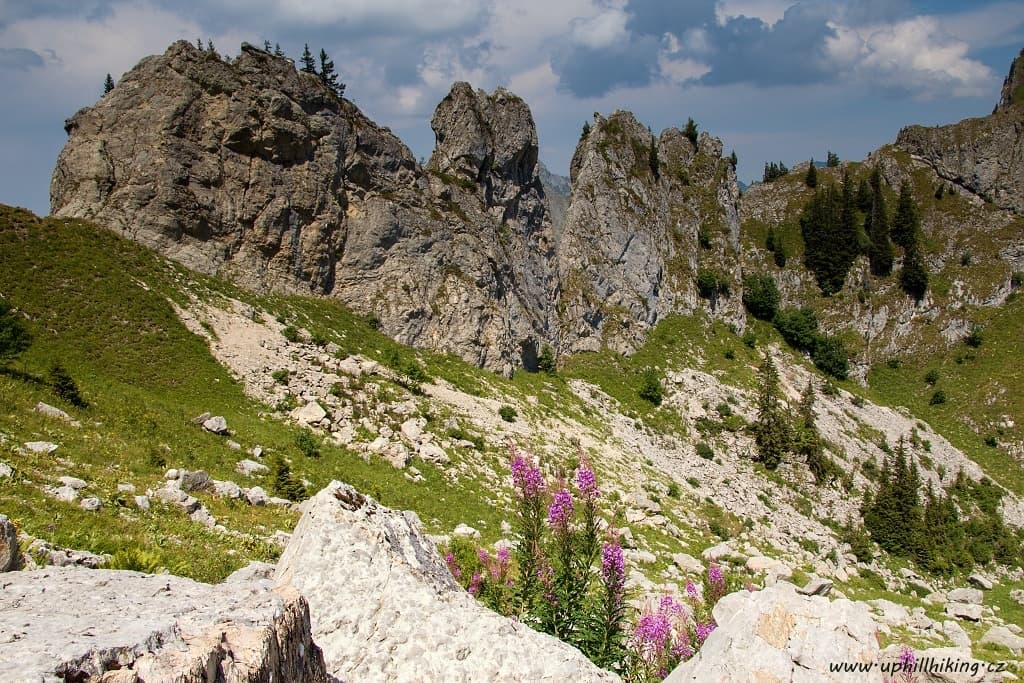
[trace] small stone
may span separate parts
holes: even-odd
[[[1010,596],[1014,601],[1023,606],[1024,606],[1024,589],[1015,589],[1010,592]]]
[[[0,461],[0,479],[13,477],[13,468],[9,465]]]
[[[38,402],[34,408],[35,411],[47,416],[59,419],[74,427],[80,427],[81,423],[73,418],[63,410],[42,402]]]
[[[727,542],[705,549],[702,553],[702,558],[707,562],[717,562],[736,553],[735,552],[734,548]]]
[[[1024,638],[1014,633],[1005,626],[993,626],[981,637],[980,644],[992,644],[1009,649],[1015,656],[1024,653]]]
[[[983,594],[981,590],[972,588],[958,588],[948,592],[948,600],[952,602],[976,604],[980,605],[983,601]]]
[[[257,445],[250,450],[250,454],[254,457],[258,458],[262,458],[264,452],[261,446]]]
[[[252,476],[265,473],[269,471],[269,468],[265,465],[248,459],[244,459],[236,464],[236,471],[246,476]]]
[[[444,449],[440,446],[431,442],[425,442],[420,445],[418,452],[419,456],[425,461],[437,464],[446,464],[450,462],[450,458]]]
[[[23,446],[31,452],[38,453],[48,454],[53,452],[59,448],[58,445],[50,442],[42,441],[35,441],[31,442],[26,442]]]
[[[70,503],[75,502],[78,498],[78,494],[76,490],[69,486],[62,486],[60,487],[45,487],[44,491],[53,497],[60,501]]]
[[[946,614],[953,617],[974,622],[980,621],[982,617],[982,606],[979,604],[973,604],[957,602],[952,602],[946,604],[945,611]]]
[[[699,574],[704,571],[704,567],[703,563],[690,555],[685,553],[677,553],[672,555],[673,563],[682,571],[689,574]]]
[[[401,424],[400,429],[402,435],[412,443],[417,443],[421,440],[423,432],[416,419],[409,419]]]
[[[326,412],[316,401],[311,401],[303,406],[292,411],[290,415],[292,418],[301,424],[310,425],[315,425],[328,416]]]
[[[269,501],[269,497],[262,487],[256,486],[245,491],[245,497],[250,504],[255,506],[266,505]]]
[[[180,474],[179,470],[175,469],[168,469],[164,476],[165,480],[171,481],[179,478]]]
[[[136,505],[140,510],[147,511],[151,509],[150,501],[148,496],[142,495],[134,496],[134,501]]]
[[[812,577],[803,588],[798,588],[797,592],[804,595],[826,595],[833,589],[833,584],[830,580],[820,577]]]
[[[476,529],[465,524],[460,524],[453,530],[452,535],[460,537],[478,539],[481,537],[480,532]]]
[[[190,423],[197,425],[203,425],[211,416],[210,412],[205,412],[200,415],[192,419]]]
[[[76,490],[86,488],[87,484],[84,480],[78,478],[67,476],[63,476],[58,479],[64,486],[68,486]]]
[[[978,573],[974,573],[968,577],[968,581],[983,590],[992,590],[994,583],[986,577]]]
[[[288,499],[284,498],[276,497],[269,497],[267,501],[268,505],[282,506],[286,507],[291,505],[292,501]]]
[[[216,496],[232,499],[238,499],[243,495],[240,487],[237,483],[230,481],[221,481],[213,480],[213,490]]]
[[[214,416],[206,420],[202,423],[202,427],[207,431],[219,435],[225,435],[230,434],[226,420],[223,416]]]
[[[102,505],[100,499],[96,497],[91,497],[83,499],[80,503],[80,507],[84,510],[89,511],[97,511],[101,509]]]
[[[196,498],[187,494],[184,499],[175,504],[181,507],[187,514],[191,514],[201,507],[201,502]]]
[[[117,491],[125,493],[135,493],[136,488],[133,484],[129,483],[119,483],[117,486]]]
[[[190,513],[190,518],[194,521],[202,525],[208,529],[212,529],[217,524],[216,520],[206,507],[201,506]]]
[[[212,481],[210,475],[206,472],[202,470],[198,470],[193,472],[187,472],[182,475],[180,486],[182,490],[187,492],[202,491],[209,489],[212,485]]]
[[[241,450],[241,446],[238,442],[229,439],[225,441],[225,445],[230,449],[236,451]]]
[[[942,623],[942,633],[957,647],[970,651],[971,647],[971,639],[965,630],[956,622],[951,620],[947,620]]]

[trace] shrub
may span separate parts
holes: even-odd
[[[751,330],[747,330],[743,335],[741,340],[744,345],[752,349],[756,347],[757,339],[755,333]]]
[[[279,369],[272,372],[271,376],[274,381],[279,384],[286,385],[290,377],[290,371],[286,369]]]
[[[671,498],[676,499],[680,498],[681,492],[680,488],[677,482],[672,481],[668,486],[667,495]]]
[[[944,391],[940,389],[935,391],[932,395],[929,400],[929,405],[939,405],[947,403],[947,397]]]
[[[940,377],[939,371],[933,368],[926,373],[924,377],[924,381],[928,384],[932,386],[936,384]]]
[[[698,294],[702,298],[708,300],[713,310],[716,307],[719,297],[728,297],[730,293],[730,287],[728,279],[723,273],[717,271],[707,270],[702,270],[698,272],[696,281]]]
[[[724,351],[723,355],[726,360],[735,360],[735,354],[734,349],[728,348]]]
[[[48,379],[51,386],[57,396],[76,407],[83,408],[88,407],[88,404],[81,395],[76,383],[60,363],[56,363],[51,366]]]
[[[708,460],[713,460],[715,456],[713,449],[707,442],[701,441],[696,446],[696,454],[703,459]]]
[[[291,472],[290,467],[283,457],[275,454],[270,460],[270,467],[272,479],[272,491],[277,495],[297,502],[305,499],[308,495],[302,482],[294,478]]]
[[[539,370],[548,374],[555,374],[556,368],[556,364],[553,351],[549,345],[545,344],[538,359],[537,366]]]
[[[898,370],[901,366],[901,358],[893,356],[887,359],[886,363],[887,367],[894,370]]]
[[[308,458],[316,458],[320,457],[319,444],[317,440],[309,430],[303,429],[295,436],[295,445],[302,454]]]
[[[0,365],[11,360],[27,350],[31,343],[31,336],[21,321],[12,310],[7,302],[0,300]]]
[[[1012,289],[1018,289],[1024,286],[1024,272],[1020,271],[1016,271],[1012,273],[1010,283]]]
[[[817,339],[812,352],[812,359],[816,367],[829,375],[841,380],[846,379],[849,371],[848,356],[845,346],[841,340],[835,337],[822,336]]]
[[[292,325],[288,325],[282,329],[282,334],[287,341],[295,343],[300,340],[300,335],[298,329]]]
[[[781,297],[774,278],[768,274],[752,275],[744,279],[743,286],[744,290],[742,300],[744,305],[754,317],[764,320],[771,320],[777,312]]]
[[[774,325],[784,339],[793,347],[805,351],[809,351],[813,348],[817,338],[818,322],[816,315],[812,309],[804,307],[799,309],[793,308],[786,308],[778,311],[774,319]]]
[[[517,411],[512,406],[504,405],[499,408],[498,413],[502,420],[510,423],[515,422],[517,415]]]
[[[643,374],[641,386],[638,393],[641,398],[656,406],[660,406],[663,399],[663,388],[659,377],[654,370],[650,369]]]
[[[978,326],[974,326],[969,333],[964,339],[964,343],[970,347],[977,348],[981,346],[983,342],[983,330]]]
[[[986,446],[993,448],[998,447],[998,442],[994,434],[986,436],[984,441]]]

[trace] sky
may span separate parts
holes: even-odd
[[[939,125],[991,113],[1010,63],[1024,45],[1024,0],[675,0],[483,0],[0,0],[0,203],[24,206],[44,216],[49,211],[49,182],[58,153],[65,142],[64,119],[99,99],[107,72],[117,80],[144,56],[161,53],[177,38],[212,40],[221,53],[236,56],[243,41],[277,43],[295,60],[305,44],[328,51],[347,86],[346,95],[373,120],[394,130],[419,157],[428,158],[435,142],[429,123],[433,110],[457,79],[489,91],[504,85],[529,103],[538,128],[541,160],[555,173],[566,174],[582,125],[594,114],[627,109],[655,131],[683,126],[689,116],[738,155],[740,180],[759,180],[765,161],[782,161],[790,166],[808,158],[825,159],[828,150],[855,161],[894,139],[900,128],[910,124]]]

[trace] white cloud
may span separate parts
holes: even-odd
[[[624,11],[617,9],[610,9],[591,17],[573,19],[571,23],[573,41],[578,45],[594,49],[598,49],[610,47],[623,41],[629,36],[626,27],[628,16]]]
[[[719,0],[715,5],[716,19],[720,25],[725,25],[728,19],[742,16],[759,19],[770,27],[783,17],[787,9],[794,4],[793,0]]]
[[[880,86],[908,91],[921,98],[981,96],[992,92],[995,76],[986,65],[968,57],[968,44],[944,32],[935,17],[919,16],[891,24],[853,27],[834,26],[837,36],[826,40],[826,50],[836,68]]]
[[[661,74],[672,82],[678,84],[683,84],[696,80],[711,70],[710,66],[702,62],[690,58],[674,59],[663,53],[659,58],[659,66]]]

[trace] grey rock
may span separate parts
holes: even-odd
[[[54,487],[48,486],[44,486],[43,491],[55,499],[63,502],[72,503],[78,499],[78,494],[77,490],[69,486]]]
[[[734,547],[729,542],[724,542],[706,549],[702,553],[702,559],[706,562],[718,562],[732,555],[736,552]]]
[[[446,464],[451,461],[446,451],[438,445],[432,442],[421,443],[418,452],[419,456],[425,461],[437,464]]]
[[[32,442],[25,442],[24,447],[31,452],[38,453],[48,454],[53,452],[59,448],[59,446],[51,442],[41,441],[34,441]]]
[[[140,510],[147,511],[151,508],[149,497],[144,495],[138,495],[133,498],[136,505]]]
[[[833,582],[827,579],[819,577],[811,577],[807,584],[803,587],[797,589],[797,592],[803,595],[819,595],[823,596],[828,594],[833,588]]]
[[[20,554],[17,533],[14,525],[6,515],[0,514],[0,572],[7,572],[18,568],[20,560]]]
[[[117,486],[117,491],[120,493],[133,493],[136,491],[136,487],[130,483],[119,483]]]
[[[1024,589],[1015,589],[1010,592],[1010,597],[1016,602],[1021,605],[1024,605]]]
[[[214,416],[204,421],[202,424],[203,429],[212,433],[220,435],[226,435],[230,434],[226,420],[223,416]]]
[[[81,500],[80,505],[81,509],[88,511],[97,511],[102,508],[102,504],[99,498],[95,497],[89,497]]]
[[[945,607],[945,613],[950,616],[960,619],[975,622],[980,621],[982,617],[982,606],[979,604],[974,604],[955,602],[950,602]]]
[[[968,577],[968,581],[983,590],[991,590],[994,585],[992,581],[983,575],[977,573],[973,573]]]
[[[323,649],[329,673],[344,680],[549,681],[615,681],[617,677],[596,667],[574,648],[491,611],[477,602],[453,580],[438,552],[424,534],[415,514],[389,510],[344,484],[335,482],[310,499],[274,574],[278,585],[292,585],[308,600],[313,621],[313,637]]]
[[[180,487],[183,491],[188,492],[204,491],[212,488],[212,480],[209,474],[203,470],[198,470],[191,472],[185,472],[180,478]]]
[[[229,439],[225,441],[225,444],[229,449],[239,451],[237,450],[241,450],[241,446],[238,442]]]
[[[153,492],[154,497],[165,502],[175,504],[179,504],[189,498],[188,494],[181,490],[176,484],[178,482],[169,482],[164,486],[158,489]]]
[[[1024,638],[1013,632],[1005,626],[992,626],[982,637],[979,642],[982,644],[992,644],[1009,649],[1015,656],[1024,653]]]
[[[211,417],[211,413],[205,412],[200,415],[192,419],[190,423],[197,425],[201,425],[207,420]]]
[[[193,521],[198,523],[209,529],[213,529],[217,525],[217,521],[205,506],[200,506],[190,513],[190,517]]]
[[[246,476],[252,476],[266,473],[270,470],[266,465],[247,459],[243,459],[236,464],[236,471]]]
[[[967,650],[969,652],[971,648],[971,640],[969,636],[960,624],[952,620],[947,620],[942,623],[941,629],[944,635],[952,642],[955,647]]]
[[[269,497],[262,487],[257,486],[245,490],[245,496],[247,501],[253,506],[265,505],[269,503]]]
[[[979,589],[962,587],[948,591],[948,600],[954,602],[976,604],[982,604],[984,596],[983,592]]]
[[[73,418],[67,413],[60,409],[43,402],[38,402],[34,407],[34,411],[53,418],[61,420],[74,427],[80,427],[81,423]]]
[[[29,544],[26,554],[42,560],[42,564],[60,567],[74,566],[93,569],[101,567],[107,563],[107,557],[89,552],[80,550],[64,548],[50,544],[40,539],[36,539]]]
[[[704,564],[699,560],[686,553],[677,553],[672,555],[673,563],[682,571],[689,574],[701,574],[704,570]]]
[[[70,487],[76,490],[79,490],[87,487],[87,483],[83,480],[78,478],[67,476],[63,476],[58,479],[62,485]]]
[[[241,497],[242,493],[241,489],[237,483],[230,481],[221,481],[213,480],[213,490],[216,496],[232,499],[236,499]]]
[[[304,600],[288,587],[272,588],[269,581],[233,582],[212,586],[169,575],[147,575],[134,572],[69,567],[5,574],[4,589],[0,594],[0,633],[6,636],[0,648],[0,681],[89,680],[100,682],[197,683],[213,680],[235,683],[254,681],[297,681],[327,683],[322,654],[310,635],[308,608]]]
[[[327,416],[326,412],[316,401],[312,401],[296,409],[291,412],[291,417],[299,423],[307,425],[316,425]]]
[[[0,461],[0,479],[13,477],[13,468],[6,463]]]
[[[458,537],[478,539],[481,537],[480,533],[477,529],[465,524],[458,524],[451,534]]]
[[[164,477],[166,481],[171,481],[179,479],[183,472],[173,468],[166,471]]]
[[[859,673],[854,677],[839,677],[829,673],[829,665],[838,662],[877,662],[880,654],[876,637],[876,626],[865,606],[845,599],[830,601],[825,597],[800,595],[790,583],[781,583],[756,592],[741,591],[724,596],[714,608],[713,615],[718,625],[695,656],[679,666],[665,679],[667,683],[718,681],[792,681],[801,683],[815,681],[867,681],[881,683],[883,675],[877,668],[867,674]]]
[[[1022,90],[1024,87],[1024,48],[1011,65],[1009,72],[1002,87],[999,102],[997,106],[997,110],[1006,110],[1014,106],[1014,95],[1020,98]]]

